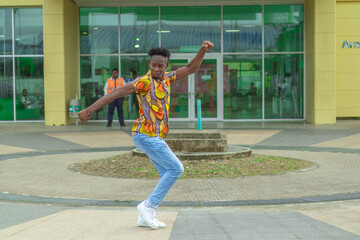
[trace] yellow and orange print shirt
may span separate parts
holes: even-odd
[[[135,88],[137,94],[137,98],[139,103],[139,117],[136,121],[133,126],[132,131],[138,133],[142,133],[152,137],[158,136],[165,139],[169,131],[168,119],[169,119],[170,91],[170,84],[176,80],[176,71],[169,72],[165,73],[163,80],[154,79],[152,75],[150,70],[147,74],[134,80],[132,83]]]

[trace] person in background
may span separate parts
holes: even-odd
[[[26,109],[33,109],[40,108],[42,107],[42,103],[41,105],[40,101],[33,102],[29,96],[28,93],[27,89],[23,89],[22,93],[22,97],[21,101],[23,105]]]
[[[117,107],[118,115],[119,122],[121,127],[125,127],[126,126],[124,122],[123,111],[123,105],[124,97],[120,97],[122,98],[118,98],[113,101],[109,103],[108,108],[108,117],[107,115],[108,120],[107,127],[111,127],[112,124],[115,107]],[[104,90],[104,94],[106,95],[110,93],[123,86],[124,84],[124,79],[118,77],[118,70],[119,69],[115,68],[112,71],[112,77],[108,79],[105,85]]]

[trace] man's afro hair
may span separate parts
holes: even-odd
[[[148,55],[151,57],[155,55],[158,55],[163,56],[168,59],[170,58],[170,53],[167,49],[163,48],[153,48],[149,51]]]

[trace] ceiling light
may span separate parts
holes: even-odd
[[[233,29],[231,30],[225,30],[225,32],[240,32],[240,30]]]
[[[138,48],[141,46],[138,44],[137,44],[133,47]]]
[[[160,33],[170,33],[172,31],[166,30],[161,30]],[[155,31],[158,33],[159,33],[159,31]]]

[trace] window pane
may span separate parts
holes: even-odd
[[[121,44],[121,53],[143,53],[147,52],[152,48],[159,46],[159,12],[158,7],[147,7],[141,8],[130,7],[126,8],[120,8],[121,16],[120,22],[121,26],[120,30]]]
[[[303,112],[303,71],[304,63],[302,54],[294,54],[290,55],[266,55],[265,60],[265,77],[264,81],[265,89],[265,119],[302,119],[304,115]]]
[[[104,87],[107,79],[111,77],[113,68],[118,68],[118,56],[85,56],[80,58],[81,72],[81,97],[83,104],[87,107],[89,106],[103,96],[104,96]],[[104,106],[92,115],[91,120],[107,120],[107,111],[108,107]],[[114,114],[114,120],[117,119],[117,114]]]
[[[30,57],[20,57],[15,59],[15,66],[16,76],[15,80],[16,88],[16,114],[17,120],[44,120],[44,75],[43,58],[41,57],[36,58]]]
[[[129,82],[138,77],[146,74],[149,69],[148,62],[150,57],[146,56],[121,56],[121,76]],[[124,119],[137,119],[138,117],[139,108],[137,98],[135,93],[125,98],[124,103]]]
[[[180,52],[184,53],[189,52],[198,52],[204,40],[208,40],[214,43],[214,48],[208,52],[221,52],[221,10],[220,6],[203,6],[199,7],[161,7],[161,46],[173,52]]]
[[[202,118],[216,118],[217,116],[217,59],[204,59],[201,64],[199,68],[195,72],[195,102],[194,100],[195,108],[195,118],[197,118],[198,114],[197,100],[201,100],[201,114]]]
[[[89,53],[98,54],[107,54],[118,53],[118,8],[80,8],[80,52],[83,54],[91,54]]]
[[[18,9],[14,9],[14,20],[15,26],[14,30],[15,42],[15,54],[43,54],[43,25],[42,8],[20,8]]]
[[[13,105],[13,78],[12,71],[13,73],[12,66],[12,58],[0,58],[0,121],[9,120],[14,120]]]
[[[256,51],[261,52],[262,50],[262,6],[223,6],[223,21],[224,37],[224,52],[252,52]]]
[[[11,21],[12,23],[11,16],[11,9],[5,9],[7,8],[3,9],[0,9],[0,55],[11,55],[12,53],[12,30]]]
[[[188,118],[189,110],[189,101],[188,80],[188,76],[182,79],[178,79],[173,83],[171,85],[171,96],[169,114],[170,118]],[[169,65],[167,71],[173,71],[186,66],[188,63],[188,59],[170,59],[169,61]]]
[[[226,55],[224,58],[224,119],[262,119],[262,114],[262,55]]]
[[[272,52],[290,52],[303,51],[304,35],[304,23],[303,5],[265,5],[264,9],[265,27],[265,51]]]

